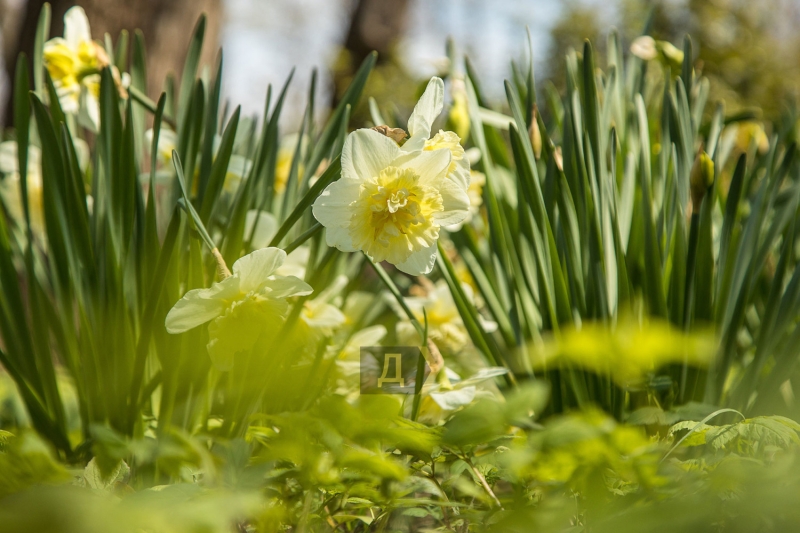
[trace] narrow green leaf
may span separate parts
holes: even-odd
[[[39,99],[44,98],[45,92],[45,83],[44,78],[45,70],[43,58],[44,44],[49,38],[49,34],[51,22],[51,8],[49,3],[45,2],[42,6],[37,25],[34,41],[33,58],[34,88]]]

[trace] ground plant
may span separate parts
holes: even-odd
[[[418,103],[406,112],[363,93],[377,56],[368,56],[334,109],[320,123],[315,72],[301,123],[288,125],[280,116],[293,82],[267,88],[263,115],[250,117],[222,98],[222,51],[213,65],[200,65],[206,19],[195,26],[182,74],[164,80],[162,94],[150,95],[142,32],[95,36],[81,7],[66,12],[64,36],[50,36],[50,9],[44,4],[32,58],[20,56],[13,85],[13,124],[0,148],[0,531],[240,532],[383,531],[793,531],[800,526],[800,416],[792,390],[800,386],[800,243],[800,176],[796,154],[797,117],[789,106],[778,122],[766,123],[749,111],[730,114],[710,90],[689,37],[679,46],[643,35],[626,44],[612,31],[600,57],[589,42],[565,56],[565,91],[535,84],[531,44],[513,65],[503,101],[489,101],[479,72],[451,46],[447,69],[419,84]],[[371,122],[354,124],[349,117],[359,105]],[[367,387],[381,378],[404,388]],[[391,353],[410,347],[411,364]]]

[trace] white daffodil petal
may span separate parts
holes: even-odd
[[[418,135],[410,138],[405,142],[401,148],[403,152],[414,152],[422,150],[424,147],[427,139],[425,135]]]
[[[443,211],[434,214],[434,218],[440,226],[447,226],[459,223],[466,219],[469,214],[470,202],[468,192],[460,187],[455,182],[448,180],[444,180],[440,186],[439,190],[442,198],[443,206]]]
[[[413,138],[420,137],[429,138],[432,125],[442,110],[444,97],[444,85],[443,80],[437,77],[433,77],[429,82],[422,96],[415,107],[408,121],[408,127],[409,135]]]
[[[436,260],[437,248],[436,243],[427,248],[424,248],[411,254],[407,260],[396,265],[399,270],[411,275],[420,275],[427,274],[432,271]]]
[[[180,333],[190,330],[215,318],[224,312],[226,305],[225,299],[214,297],[228,288],[220,283],[208,289],[195,289],[188,292],[175,304],[166,317],[165,324],[167,331],[172,334]]]
[[[351,213],[349,206],[358,199],[361,188],[361,182],[343,177],[328,186],[315,201],[312,207],[312,212],[315,218],[323,225],[329,228],[334,227],[344,227],[349,224]]]
[[[79,166],[82,170],[86,170],[91,158],[91,154],[87,142],[79,138],[73,138],[73,143],[76,153]],[[33,153],[32,150],[29,154],[29,159],[32,159]],[[37,148],[36,156],[38,161],[39,156]],[[36,147],[31,146],[28,148],[36,148]]]
[[[403,155],[393,162],[393,166],[405,169],[407,168],[416,172],[420,177],[420,184],[439,183],[446,174],[451,161],[451,155],[449,150],[435,150],[429,151],[415,152]]]
[[[472,402],[475,397],[476,389],[473,385],[459,389],[442,392],[434,392],[430,393],[430,396],[442,409],[450,411],[466,405]]]
[[[251,248],[255,250],[267,247],[270,241],[277,231],[278,227],[277,221],[273,215],[264,211],[255,210],[251,210],[246,213],[244,235],[246,240],[252,233]]]
[[[340,326],[346,322],[346,316],[337,308],[330,304],[325,303],[317,306],[313,306],[311,310],[303,313],[303,318],[309,326],[319,328],[335,328]]]
[[[370,346],[378,344],[386,335],[388,333],[384,325],[374,325],[360,330],[352,335],[350,342],[358,346]]]
[[[400,154],[400,149],[396,142],[377,132],[369,129],[359,129],[348,135],[345,141],[341,156],[342,174],[343,179],[360,180],[367,180],[376,176]]]
[[[327,287],[318,293],[314,299],[314,301],[320,303],[324,302],[327,303],[334,299],[347,285],[349,281],[348,277],[345,275],[338,275]]]
[[[248,176],[252,166],[252,162],[241,155],[233,154],[229,161],[227,173],[235,175],[244,178]]]
[[[8,141],[0,143],[0,172],[5,173],[13,173],[19,171],[18,154],[18,146],[16,141]]]
[[[326,229],[326,242],[328,246],[337,248],[339,250],[345,252],[354,252],[358,250],[354,245],[348,228],[331,226]]]
[[[282,265],[275,271],[275,275],[282,276],[293,276],[301,279],[305,278],[306,267],[309,261],[310,251],[309,246],[302,246],[289,253],[288,255],[283,265]]]
[[[284,261],[286,257],[285,251],[278,248],[264,248],[255,251],[241,258],[234,263],[233,268],[233,275],[239,278],[240,288],[241,292],[247,293],[258,289],[267,279]]]
[[[78,119],[79,123],[91,131],[95,132],[99,132],[100,116],[99,101],[89,89],[83,84],[80,89]]]
[[[448,178],[456,183],[462,188],[467,189],[471,182],[470,163],[465,157],[455,162],[455,168],[448,174]]]
[[[265,293],[271,299],[285,298],[293,296],[303,296],[313,293],[313,288],[302,280],[293,276],[275,276],[271,279],[267,280],[263,283],[265,289],[269,290]]]
[[[67,11],[64,16],[64,38],[72,49],[77,51],[80,44],[92,40],[90,28],[88,19],[82,7],[78,6],[74,6]]]

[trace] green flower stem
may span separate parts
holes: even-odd
[[[202,239],[209,248],[217,264],[217,272],[219,279],[224,279],[232,275],[223,257],[215,244],[209,234],[199,215],[196,211],[189,198],[185,183],[183,169],[180,159],[176,150],[173,150],[172,155],[173,164],[176,170],[181,191],[183,197],[177,202],[181,207],[186,210],[189,215]]]
[[[438,247],[438,261],[440,270],[449,288],[465,326],[475,346],[491,359],[494,365],[509,368],[502,354],[492,338],[488,335],[480,324],[477,311],[467,298],[459,282],[453,266],[439,240]],[[503,376],[509,386],[517,385],[513,373],[509,372]]]
[[[323,226],[317,222],[312,227],[307,230],[283,249],[288,254],[294,251],[309,239],[315,235],[321,230]]]
[[[341,163],[338,156],[329,165],[325,171],[298,203],[280,227],[268,246],[277,246],[283,238],[313,203],[322,191],[340,175],[341,169]]]
[[[466,463],[470,470],[473,474],[479,481],[481,485],[499,509],[504,510],[501,503],[489,485],[485,478],[475,467],[471,460],[467,454],[463,454],[458,457]]]
[[[186,187],[183,167],[178,154],[176,150],[172,150],[172,160],[177,173],[179,186],[181,190],[183,203],[179,199],[179,203],[187,212],[194,223],[199,234],[211,251],[217,247],[211,238],[202,221],[191,202]]]
[[[747,420],[745,416],[737,410],[729,408],[724,408],[716,411],[707,416],[693,427],[665,454],[659,462],[660,463],[664,462],[685,440],[706,423],[720,414],[729,413],[734,413],[739,415],[743,420]]]
[[[384,284],[390,291],[413,325],[422,339],[423,346],[427,344],[427,337],[426,330],[419,321],[407,305],[404,298],[397,287],[391,279],[387,272],[378,264],[373,261],[368,255],[364,254]]]
[[[422,325],[407,305],[399,290],[385,270],[380,265],[376,263],[366,254],[364,254],[385,285],[395,298],[419,334],[422,341],[422,346],[427,347],[429,343],[427,328],[427,317],[425,314],[425,326]],[[425,365],[425,358],[421,356],[418,361],[417,370],[415,380],[415,387],[411,419],[415,421],[417,420],[421,399],[421,391],[423,384],[423,380]],[[433,369],[433,361],[429,362]]]
[[[132,100],[140,104],[151,113],[155,115],[157,108],[157,104],[135,87],[132,85],[127,88],[128,93]],[[174,130],[177,126],[175,119],[165,114],[162,119],[169,124]]]

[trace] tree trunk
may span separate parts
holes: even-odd
[[[162,90],[165,77],[170,72],[181,73],[193,28],[200,14],[204,12],[208,15],[201,64],[213,65],[217,53],[222,17],[222,0],[77,0],[49,0],[52,10],[50,37],[63,35],[63,15],[72,5],[80,5],[86,11],[94,38],[102,43],[105,33],[109,33],[115,42],[122,30],[126,29],[132,34],[134,29],[141,29],[144,34],[147,52],[148,93],[155,101]],[[26,7],[21,14],[18,37],[15,44],[4,49],[8,78],[13,83],[17,57],[21,51],[32,57],[37,22],[44,0],[28,0]],[[6,125],[14,119],[7,113]],[[9,94],[7,109],[11,110]]]
[[[333,69],[333,80],[332,103],[334,108],[362,61],[373,51],[378,51],[378,65],[391,61],[393,48],[401,38],[405,30],[409,0],[357,0],[343,45],[343,52]]]
[[[353,14],[344,45],[347,50],[351,53],[353,62],[357,67],[366,56],[374,50],[379,53],[379,61],[390,52],[391,48],[399,40],[405,29],[408,0],[359,0]]]

